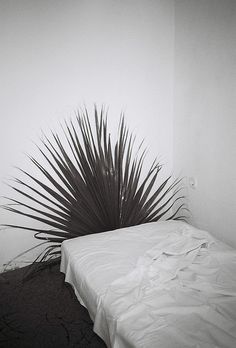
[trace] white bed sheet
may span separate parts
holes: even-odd
[[[183,222],[170,221],[151,223],[103,233],[95,234],[77,238],[63,242],[62,249],[61,271],[65,273],[65,280],[72,285],[79,300],[88,310],[91,318],[94,322],[94,330],[106,343],[108,347],[121,348],[138,348],[205,347],[236,347],[236,251],[216,240],[209,233],[197,229]]]

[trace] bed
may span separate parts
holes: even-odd
[[[195,228],[187,223],[178,221],[163,221],[145,224],[97,234],[93,234],[64,241],[62,245],[61,271],[65,273],[65,281],[71,284],[80,303],[87,308],[90,316],[94,323],[94,330],[105,342],[107,347],[118,348],[156,348],[225,347],[236,348],[236,250],[213,238],[209,233]]]

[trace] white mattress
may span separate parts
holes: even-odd
[[[106,343],[108,347],[121,348],[144,348],[225,347],[236,348],[236,251],[216,240],[209,233],[197,229],[183,222],[171,221],[146,224],[103,233],[89,235],[68,240],[62,243],[61,271],[65,273],[65,281],[72,285],[78,299],[88,310],[91,318],[94,322],[94,330]]]

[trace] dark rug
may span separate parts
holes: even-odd
[[[107,347],[104,343],[93,331],[93,324],[86,309],[80,305],[71,286],[64,282],[64,274],[60,273],[59,269],[59,265],[54,265],[49,268],[45,269],[26,282],[21,282],[25,272],[25,268],[4,273],[0,275],[0,347],[5,348],[40,348],[80,347],[103,348]]]

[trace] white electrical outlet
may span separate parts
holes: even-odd
[[[189,177],[189,181],[188,179],[189,183],[189,185],[192,189],[196,189],[197,185],[197,179],[194,177]]]

